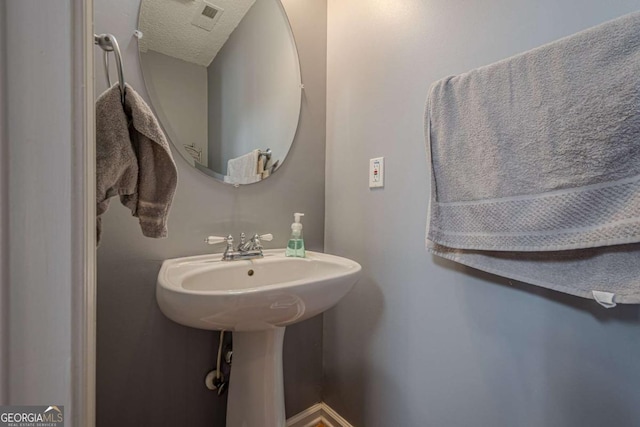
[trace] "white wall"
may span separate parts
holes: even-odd
[[[640,370],[637,363],[640,352],[640,308],[625,305],[609,312],[589,301],[492,276],[429,256],[424,247],[429,178],[424,146],[423,113],[428,88],[432,81],[510,56],[639,8],[638,0],[498,0],[455,2],[444,0],[329,0],[326,201],[325,250],[355,259],[363,265],[364,278],[338,307],[324,315],[324,399],[355,425],[371,427],[455,426],[536,427],[637,426],[640,419]],[[386,188],[369,191],[367,183],[368,159],[386,156]]]
[[[144,53],[140,52],[140,62],[144,67],[143,72],[150,99],[153,103],[156,113],[169,137],[173,141],[179,146],[186,145],[194,145],[202,150],[201,164],[207,167],[208,159],[208,124],[207,71],[206,67],[191,63],[150,50]],[[180,153],[191,158],[185,150]]]

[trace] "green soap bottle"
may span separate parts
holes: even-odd
[[[291,226],[292,231],[291,236],[288,242],[285,255],[288,257],[296,257],[305,258],[305,249],[302,229],[303,227],[300,221],[301,217],[305,215],[302,213],[295,213],[294,218],[295,222]]]

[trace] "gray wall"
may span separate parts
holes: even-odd
[[[86,174],[92,154],[92,117],[85,114],[94,103],[86,96],[87,80],[91,67],[87,65],[88,27],[84,17],[90,13],[91,5],[82,0],[23,1],[0,1],[0,165],[0,258],[0,333],[1,405],[64,404],[65,422],[70,427],[91,425],[93,346],[86,346],[92,340],[93,308],[87,306],[94,286],[91,274],[95,244],[95,227],[85,228],[87,202],[94,202],[94,181]]]
[[[9,378],[8,374],[9,338],[9,329],[8,325],[9,315],[8,248],[8,165],[7,159],[8,155],[8,143],[6,121],[6,91],[5,87],[7,58],[6,53],[6,2],[0,0],[0,405],[6,404],[8,397],[8,386]]]
[[[98,426],[223,426],[225,401],[203,387],[204,375],[213,367],[218,333],[187,328],[173,323],[161,314],[155,300],[155,281],[162,259],[210,252],[214,249],[201,243],[206,235],[242,232],[272,232],[276,237],[269,247],[284,247],[289,235],[293,212],[305,211],[305,234],[310,250],[322,250],[324,229],[325,92],[326,76],[326,2],[322,0],[285,0],[284,4],[291,20],[300,52],[303,81],[307,84],[303,99],[300,126],[290,156],[281,169],[266,181],[236,189],[219,183],[186,165],[184,160],[175,155],[179,171],[179,185],[169,219],[169,237],[163,241],[142,237],[136,220],[114,199],[102,222],[104,235],[98,253],[98,341],[97,386]],[[322,318],[318,317],[287,329],[285,340],[285,394],[288,416],[304,409],[320,399]],[[139,2],[128,0],[95,0],[95,29],[98,33],[111,32],[118,38],[123,54],[126,80],[147,99],[138,62],[137,44],[131,35],[136,27]],[[96,89],[98,93],[105,89],[99,53],[96,49]]]
[[[437,79],[504,58],[639,8],[638,0],[532,0],[453,2],[446,0],[329,0],[326,200],[325,251],[353,258],[363,265],[364,278],[344,301],[324,316],[324,399],[356,426],[443,426],[540,427],[637,426],[640,422],[640,339],[640,309],[636,306],[624,306],[608,311],[589,301],[496,277],[430,257],[423,248],[429,185],[423,134],[423,111],[429,85]],[[386,156],[386,188],[372,191],[367,186],[368,158]]]
[[[294,43],[291,40],[291,32],[278,0],[257,0],[253,5],[208,67],[209,115],[209,141],[211,148],[209,155],[211,169],[222,174],[227,174],[227,161],[248,153],[257,148],[264,149],[271,148],[273,153],[272,162],[284,159],[295,134],[300,102],[300,79]]]
[[[152,101],[159,120],[162,122],[168,137],[182,148],[183,145],[194,145],[202,150],[202,164],[207,165],[208,111],[207,82],[207,71],[206,67],[195,64],[154,51],[149,50],[140,54],[140,63],[144,64],[145,82],[149,97]],[[191,157],[187,152],[183,151],[184,155]],[[102,72],[103,67],[97,71]]]
[[[71,338],[72,232],[72,184],[74,168],[70,160],[74,154],[72,73],[74,60],[72,49],[72,2],[64,0],[43,3],[36,0],[7,2],[5,6],[6,77],[6,128],[8,163],[8,237],[8,276],[2,286],[9,286],[9,353],[8,404],[64,404],[68,415],[71,411]]]

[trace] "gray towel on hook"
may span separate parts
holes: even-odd
[[[640,304],[640,206],[640,13],[633,13],[503,61],[436,82],[430,89],[426,121],[427,146],[432,167],[432,186],[427,239],[428,248],[432,253],[490,272],[588,298],[594,298],[594,291],[615,294],[615,302]]]
[[[167,237],[167,221],[170,207],[177,185],[177,170],[167,141],[155,116],[139,94],[126,84],[125,108],[121,103],[119,86],[116,84],[103,93],[96,102],[96,133],[97,227],[98,243],[101,236],[101,215],[107,210],[110,198],[117,195],[139,220],[143,235],[155,238]]]

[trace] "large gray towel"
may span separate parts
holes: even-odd
[[[616,302],[640,303],[640,240],[640,48],[640,13],[633,13],[506,60],[437,82],[431,88],[427,107],[426,134],[432,169],[432,187],[427,240],[429,249],[434,253],[480,269],[584,297],[593,297],[592,290],[614,293]]]
[[[127,84],[125,106],[121,104],[120,92],[117,84],[101,94],[96,103],[97,230],[99,243],[101,235],[101,216],[107,209],[111,197],[119,195],[122,203],[131,209],[133,215],[138,217],[143,234],[148,237],[162,238],[167,236],[167,219],[177,183],[177,170],[169,146],[157,120],[143,99]]]

